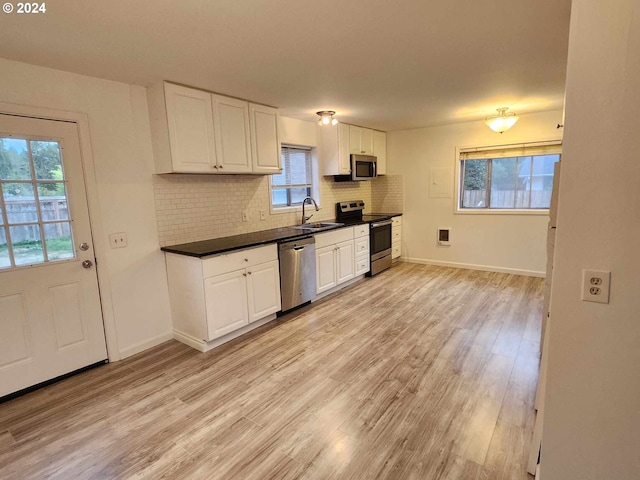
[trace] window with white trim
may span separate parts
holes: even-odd
[[[459,153],[459,188],[458,209],[470,211],[489,210],[536,210],[549,209],[553,184],[554,164],[560,160],[561,152],[561,144],[557,142],[511,145],[500,147],[461,149]]]
[[[271,202],[274,209],[291,207],[300,205],[306,196],[311,196],[313,188],[313,179],[311,153],[311,149],[302,147],[281,146],[282,172],[279,174],[271,176]]]

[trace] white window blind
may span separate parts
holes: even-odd
[[[283,207],[301,204],[305,197],[310,195],[313,184],[311,157],[311,153],[310,149],[300,147],[282,146],[281,150],[282,168],[282,173],[271,176],[272,204],[275,207]]]

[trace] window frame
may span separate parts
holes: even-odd
[[[317,147],[315,146],[299,145],[287,143],[281,144],[281,149],[287,148],[307,150],[309,151],[311,172],[311,184],[309,188],[311,197],[313,197],[319,207],[320,205],[319,186],[319,175],[317,161]],[[270,213],[273,214],[282,214],[296,212],[302,210],[302,205],[298,204],[282,206],[275,206],[273,203],[273,182],[272,184],[273,175],[269,175],[269,200],[268,198]]]
[[[462,161],[460,157],[462,153],[473,151],[507,150],[521,148],[549,146],[556,146],[562,149],[562,139],[553,138],[551,139],[539,140],[531,142],[525,142],[513,144],[494,145],[488,144],[484,145],[462,146],[456,146],[455,151],[455,160],[454,190],[453,206],[454,214],[465,215],[517,215],[548,216],[550,208],[461,208],[461,197],[463,177],[463,173],[461,167]],[[488,189],[490,189],[491,181],[490,177],[491,171],[490,165],[488,171]]]

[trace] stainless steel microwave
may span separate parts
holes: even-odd
[[[354,181],[368,180],[377,177],[377,157],[369,155],[351,154],[351,176]]]

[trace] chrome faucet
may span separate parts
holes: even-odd
[[[309,199],[312,202],[315,207],[315,211],[319,211],[319,208],[316,202],[312,197],[308,196],[302,202],[302,219],[301,224],[303,225],[314,215],[305,216],[305,205]]]

